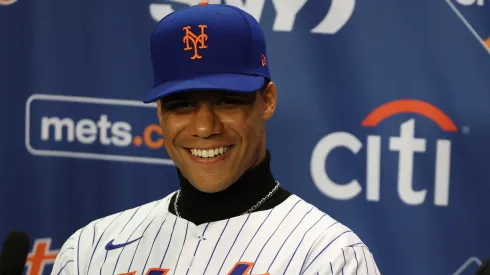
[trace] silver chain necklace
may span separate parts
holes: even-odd
[[[264,197],[247,211],[241,214],[242,215],[248,214],[253,212],[254,211],[259,207],[275,193],[278,189],[280,185],[281,184],[277,181],[275,181],[276,183],[275,187]],[[176,198],[174,202],[174,210],[176,214],[177,217],[181,217],[181,216],[178,210],[178,201],[181,195],[180,194],[180,190],[181,192],[180,188],[177,192]]]

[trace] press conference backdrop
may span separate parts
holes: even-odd
[[[487,200],[490,189],[490,3],[483,0],[361,0],[229,0],[223,2],[243,8],[260,21],[268,41],[268,58],[273,78],[278,87],[278,108],[274,117],[267,125],[273,172],[284,187],[304,198],[353,229],[369,245],[383,274],[473,274],[481,260],[490,256],[488,233],[490,226]],[[0,0],[0,181],[0,237],[14,229],[27,230],[33,240],[26,273],[30,275],[49,274],[55,257],[64,241],[76,230],[95,219],[163,197],[178,188],[175,169],[163,148],[154,105],[142,105],[141,100],[153,83],[149,51],[149,36],[157,21],[170,12],[198,2],[194,0],[152,1]]]

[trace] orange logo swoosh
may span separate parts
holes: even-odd
[[[442,130],[450,132],[456,132],[458,129],[451,119],[443,112],[435,106],[421,100],[409,99],[400,99],[382,105],[378,107],[369,114],[365,118],[362,122],[362,126],[369,127],[375,127],[382,121],[387,118],[400,113],[416,113],[424,116],[434,121]]]

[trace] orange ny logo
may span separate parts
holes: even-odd
[[[201,33],[198,35],[194,34],[190,29],[192,28],[190,26],[184,27],[183,30],[185,31],[185,35],[182,41],[186,44],[185,51],[194,50],[194,55],[190,58],[193,59],[200,59],[203,57],[199,55],[198,50],[198,46],[199,44],[199,49],[203,49],[207,48],[206,44],[204,43],[208,40],[208,36],[205,33],[205,29],[208,26],[204,25],[199,25],[200,30],[201,28]],[[190,43],[188,42],[192,42],[192,46]]]

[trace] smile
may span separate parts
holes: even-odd
[[[199,157],[204,159],[209,158],[213,158],[218,156],[223,155],[232,147],[230,146],[221,146],[223,147],[219,147],[212,149],[188,149],[190,153],[194,156]]]

